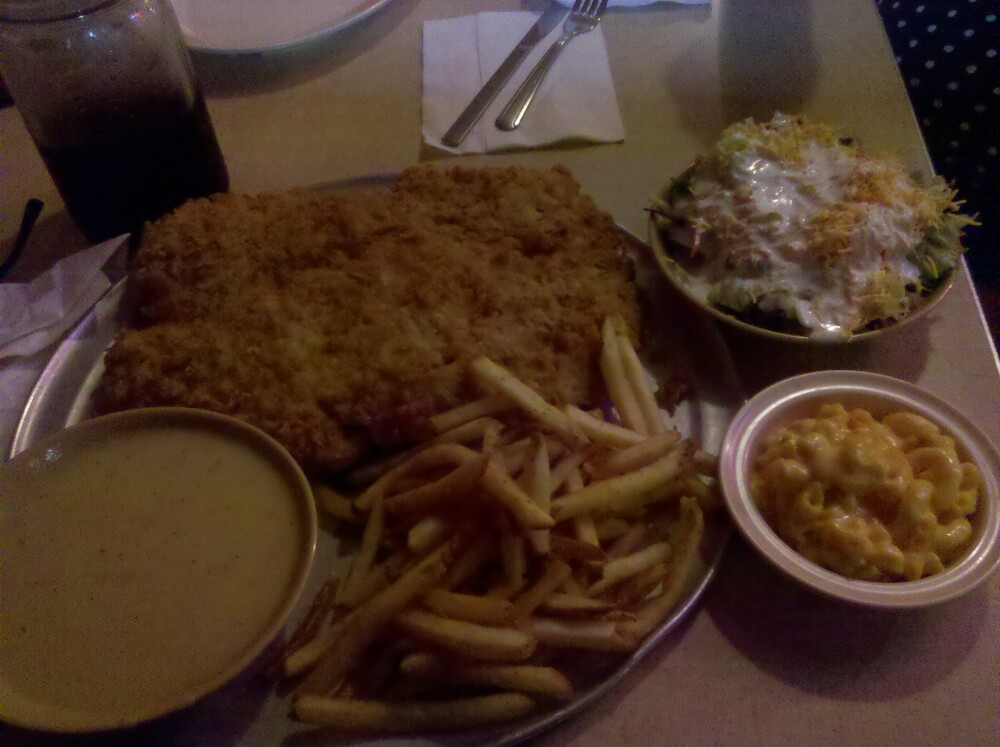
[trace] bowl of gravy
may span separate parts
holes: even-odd
[[[254,427],[227,416],[187,408],[151,408],[104,416],[78,424],[36,444],[0,467],[0,546],[4,550],[0,589],[4,629],[0,641],[0,719],[23,727],[63,732],[85,732],[127,727],[173,712],[212,692],[246,668],[281,631],[308,577],[316,545],[317,519],[310,485],[295,461],[278,443]]]

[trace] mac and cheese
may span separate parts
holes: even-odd
[[[983,477],[973,464],[960,460],[953,440],[925,417],[900,411],[877,420],[865,409],[846,410],[840,403],[821,405],[817,417],[795,421],[766,436],[751,473],[751,494],[766,520],[791,547],[811,561],[848,577],[877,581],[915,580],[940,572],[961,554],[973,536],[969,516],[975,513]]]

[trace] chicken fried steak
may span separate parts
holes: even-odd
[[[179,404],[235,415],[273,435],[314,475],[343,470],[376,450],[403,444],[426,432],[428,417],[477,394],[463,374],[470,360],[484,354],[507,367],[553,402],[587,403],[597,396],[601,321],[610,314],[621,314],[637,338],[640,319],[630,264],[612,218],[595,206],[565,169],[451,168],[416,167],[405,171],[391,189],[325,193],[301,190],[258,196],[219,195],[191,202],[148,226],[129,280],[138,316],[109,349],[95,401],[99,411]]]

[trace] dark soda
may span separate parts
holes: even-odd
[[[36,143],[71,216],[89,241],[98,242],[122,233],[140,230],[145,221],[155,219],[190,199],[228,190],[228,173],[202,96],[196,92],[192,100],[151,97],[89,106],[85,114],[63,119],[50,142]]]

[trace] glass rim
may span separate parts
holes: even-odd
[[[0,6],[0,23],[45,23],[62,21],[83,16],[99,10],[107,6],[118,4],[122,0],[5,0]]]

